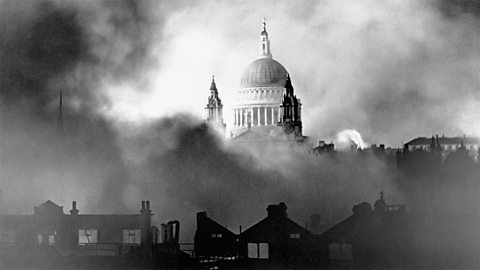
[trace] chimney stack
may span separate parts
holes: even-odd
[[[173,241],[176,243],[180,242],[179,241],[180,222],[178,220],[174,220],[172,224],[174,227]]]
[[[79,211],[76,207],[76,201],[72,201],[72,209],[70,210],[70,214],[72,215],[76,215],[80,212]]]
[[[287,207],[285,203],[283,202],[282,202],[277,205],[270,205],[267,207],[268,217],[275,218],[286,218],[287,216]]]
[[[166,243],[167,241],[167,224],[162,223],[161,226],[161,241],[162,243]]]
[[[142,208],[140,212],[142,214],[147,215],[151,215],[152,211],[150,209],[150,203],[147,199],[147,201],[142,201]]]

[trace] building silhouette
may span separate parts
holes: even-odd
[[[49,267],[97,267],[101,264],[105,267],[114,267],[134,265],[143,267],[150,264],[166,252],[168,246],[159,244],[159,230],[150,223],[152,214],[149,201],[143,201],[140,212],[136,214],[81,214],[74,200],[69,214],[65,214],[62,207],[49,200],[39,206],[34,207],[34,213],[30,215],[0,215],[0,268],[30,267],[51,269]],[[177,236],[173,239],[177,244],[176,250],[178,251],[178,226],[177,229]],[[164,237],[164,243],[171,243],[172,239],[167,242]]]

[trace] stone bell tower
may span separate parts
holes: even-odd
[[[223,118],[223,107],[221,99],[219,98],[218,91],[216,85],[214,76],[212,76],[212,80],[210,88],[210,95],[208,98],[208,102],[205,108],[206,112],[206,123],[209,124],[220,131],[224,134],[225,132],[226,125]]]

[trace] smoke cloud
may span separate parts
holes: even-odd
[[[135,169],[135,183],[129,191],[129,199],[138,201],[137,197],[146,196],[155,198],[153,207],[165,218],[182,220],[186,239],[193,234],[195,226],[194,213],[205,210],[214,218],[234,231],[238,231],[238,226],[249,227],[265,216],[265,208],[269,204],[285,201],[290,209],[290,216],[302,223],[307,222],[311,214],[316,213],[321,214],[323,223],[332,225],[350,214],[352,205],[361,201],[373,201],[380,190],[385,190],[392,202],[404,202],[394,182],[393,170],[394,164],[388,156],[378,157],[371,153],[350,152],[316,156],[310,153],[309,145],[300,145],[285,142],[262,145],[246,145],[226,142],[212,129],[199,125],[199,121],[186,115],[163,119],[158,122],[132,128],[121,144],[129,146],[127,151],[133,158],[129,162]]]
[[[112,104],[106,96],[105,85],[112,85],[112,81],[136,85],[142,82],[142,70],[148,69],[150,62],[150,27],[161,25],[161,21],[149,21],[149,3],[128,1],[105,2],[49,1],[1,1],[0,6],[0,15],[3,26],[0,30],[1,43],[0,52],[0,147],[1,169],[0,185],[4,192],[5,204],[19,212],[26,212],[43,200],[50,198],[65,202],[72,200],[85,201],[89,208],[101,205],[106,211],[123,208],[121,195],[129,178],[117,140],[117,132],[110,121],[101,113]],[[63,121],[59,121],[59,94],[62,90],[64,99]]]

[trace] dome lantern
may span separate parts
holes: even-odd
[[[260,37],[260,49],[261,55],[260,53],[260,58],[272,58],[272,55],[270,49],[270,41],[268,37],[268,33],[266,29],[266,20],[267,19],[263,18],[263,26],[262,31]]]

